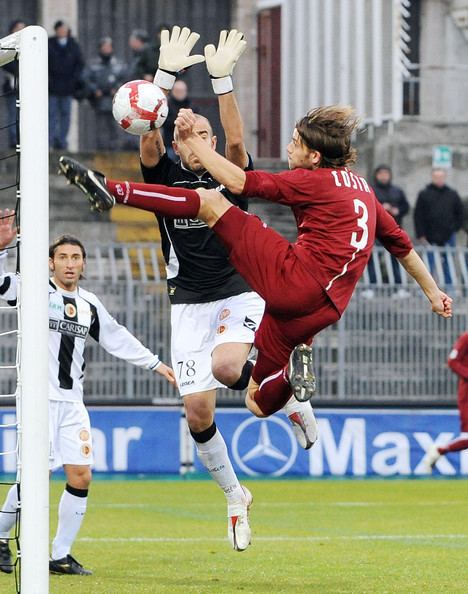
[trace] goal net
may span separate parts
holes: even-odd
[[[0,110],[2,121],[0,128],[0,208],[5,215],[5,209],[16,210],[17,242],[8,249],[16,253],[18,288],[17,299],[9,302],[1,301],[0,320],[0,406],[15,401],[16,414],[0,409],[0,478],[0,507],[9,490],[16,490],[18,502],[13,509],[2,511],[0,515],[13,514],[16,521],[6,541],[12,552],[11,568],[6,563],[2,568],[8,572],[14,569],[17,591],[26,594],[45,594],[49,592],[48,571],[48,539],[49,509],[48,476],[48,224],[48,90],[47,35],[43,27],[31,26],[0,40],[0,73],[3,83]],[[11,467],[16,465],[16,472],[9,476],[6,471],[15,470]]]

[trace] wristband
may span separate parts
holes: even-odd
[[[163,70],[158,68],[154,77],[153,83],[161,88],[166,90],[170,90],[173,88],[176,78],[176,74],[168,71]]]
[[[228,93],[233,91],[233,83],[230,75],[219,78],[211,78],[213,90],[215,94],[220,95]]]

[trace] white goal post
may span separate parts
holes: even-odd
[[[18,428],[20,436],[18,463],[21,498],[20,540],[21,560],[21,594],[47,594],[49,589],[48,555],[49,541],[48,396],[48,164],[49,157],[48,136],[48,40],[46,30],[38,26],[30,26],[0,40],[0,67],[18,57],[19,61],[19,132],[20,177],[19,181],[20,205],[20,286],[18,308],[20,362],[19,375],[20,405]]]

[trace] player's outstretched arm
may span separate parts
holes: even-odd
[[[166,153],[164,142],[159,128],[158,128],[140,137],[140,158],[143,165],[148,168],[156,167],[164,154]]]
[[[191,109],[181,109],[175,122],[178,131],[179,137],[193,152],[198,157],[204,168],[208,170],[215,179],[222,184],[229,190],[235,194],[241,194],[245,185],[246,175],[242,168],[235,165],[219,154],[213,149],[202,139],[192,132],[196,120]]]
[[[433,312],[445,318],[452,318],[452,298],[440,290],[424,263],[414,249],[412,249],[406,256],[398,258],[399,261],[405,269],[415,280],[421,288],[430,302]]]
[[[110,314],[99,300],[94,295],[90,294],[90,300],[96,308],[96,316],[91,325],[89,334],[110,354],[118,358],[122,359],[139,367],[149,369],[162,375],[172,384],[175,385],[175,376],[173,370],[160,361],[158,356],[154,354],[146,347],[125,327],[119,324]]]
[[[174,26],[171,33],[167,29],[161,30],[161,44],[159,50],[158,68],[153,81],[168,96],[179,72],[193,65],[204,61],[204,57],[200,55],[189,55],[200,37],[198,33],[192,32],[186,27],[182,28]],[[166,151],[160,130],[157,129],[147,134],[142,136],[140,140],[140,158],[145,167],[152,168],[156,166]]]
[[[242,119],[233,89],[232,74],[235,66],[239,58],[246,49],[246,43],[243,34],[234,29],[229,32],[225,30],[221,31],[217,48],[212,44],[205,46],[205,58],[207,69],[210,75],[214,92],[217,94],[221,121],[226,137],[225,155],[228,160],[243,169],[247,167],[249,159],[244,142],[244,132]]]

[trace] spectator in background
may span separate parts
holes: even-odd
[[[380,164],[374,171],[374,178],[373,189],[378,200],[382,205],[393,217],[400,227],[402,224],[402,220],[409,210],[409,204],[403,190],[392,183],[392,171],[389,165]],[[401,274],[399,264],[396,258],[392,257],[391,260],[394,277],[396,284],[401,284]],[[373,259],[370,259],[368,268],[371,282],[375,282],[376,279]],[[407,296],[402,291],[400,296]]]
[[[55,35],[49,38],[49,141],[51,146],[56,149],[67,149],[67,138],[70,126],[71,106],[73,97],[81,82],[81,78],[84,62],[79,44],[70,34],[70,29],[64,21],[58,20],[54,26]]]
[[[8,117],[8,126],[9,148],[15,148],[17,143],[16,116],[16,103],[15,80],[18,75],[18,60],[14,60],[3,66],[3,70],[5,73],[5,79],[2,87],[2,91],[6,96],[6,101]],[[11,22],[8,31],[9,35],[21,30],[26,26],[25,21],[18,19]]]
[[[191,102],[188,96],[188,88],[186,82],[179,79],[174,84],[168,98],[168,108],[169,106],[168,116],[163,127],[163,134],[164,142],[167,154],[171,159],[176,160],[176,155],[172,145],[174,138],[175,119],[177,118],[178,113],[181,108],[191,108]]]
[[[134,29],[130,35],[129,40],[129,46],[133,54],[133,58],[129,68],[127,76],[128,80],[148,80],[152,82],[158,61],[158,51],[156,46],[150,45],[148,33],[142,29]]]
[[[446,173],[444,169],[437,168],[432,171],[431,183],[418,194],[414,215],[414,220],[417,240],[424,245],[446,246],[453,247],[456,243],[456,232],[461,229],[463,222],[463,205],[459,195],[455,190],[446,185]],[[451,277],[446,255],[442,254],[445,282],[451,285]],[[429,263],[432,271],[434,268],[434,254],[430,253]]]
[[[121,143],[121,136],[112,114],[112,105],[113,97],[118,89],[126,81],[126,65],[114,56],[112,39],[104,36],[99,43],[99,55],[93,59],[85,70],[83,76],[89,100],[95,111],[96,121],[97,149],[102,150],[119,150]]]
[[[390,167],[382,164],[377,167],[374,172],[374,181],[373,188],[377,198],[386,210],[393,216],[397,223],[401,226],[402,220],[409,210],[409,204],[403,190],[399,187],[392,184],[392,171]]]
[[[446,172],[442,169],[433,169],[431,183],[426,188],[419,192],[414,213],[414,219],[417,239],[425,245],[452,246],[456,245],[456,232],[461,229],[463,218],[463,205],[458,193],[453,189],[446,185]]]

